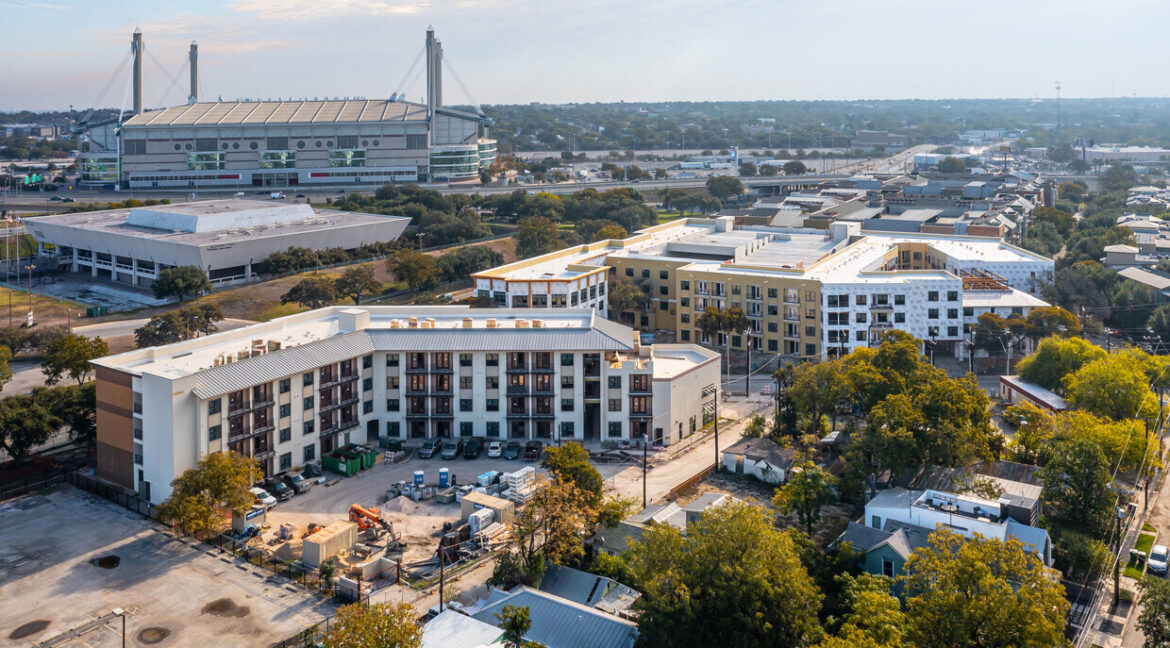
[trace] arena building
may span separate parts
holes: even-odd
[[[81,154],[79,164],[82,185],[115,185],[137,189],[177,189],[373,185],[401,182],[453,182],[478,180],[480,171],[496,161],[496,142],[489,138],[490,119],[481,114],[442,106],[442,45],[429,30],[426,43],[427,73],[427,103],[412,103],[395,94],[388,99],[342,98],[212,101],[197,101],[197,74],[193,72],[189,104],[157,110],[142,109],[139,57],[142,47],[141,33],[135,32],[134,114],[125,121],[90,126],[86,132],[86,151]],[[197,49],[192,45],[190,69],[197,70]]]
[[[368,243],[395,241],[411,221],[404,217],[322,210],[307,204],[268,201],[227,199],[189,203],[51,215],[24,219],[25,226],[39,243],[41,256],[56,257],[57,268],[133,285],[149,286],[163,268],[192,265],[203,269],[214,284],[225,284],[251,280],[254,265],[271,254],[293,247],[354,250]]]
[[[255,458],[269,476],[309,463],[346,444],[376,444],[383,438],[418,442],[433,438],[524,439],[674,443],[701,430],[713,412],[713,398],[700,397],[719,389],[719,354],[690,344],[642,345],[636,330],[601,318],[591,310],[474,310],[461,306],[346,307],[337,305],[191,340],[109,356],[94,361],[97,397],[97,475],[158,503],[169,495],[171,481],[207,454],[231,450]]]

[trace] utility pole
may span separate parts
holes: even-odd
[[[647,505],[647,441],[645,433],[642,439],[642,447],[643,451],[642,462],[643,509],[645,509]]]
[[[445,584],[445,548],[440,542],[439,553],[440,572],[439,591],[440,596],[439,607],[439,612],[443,612],[443,604]]]

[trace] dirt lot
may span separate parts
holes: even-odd
[[[804,530],[795,514],[783,514],[770,503],[777,487],[753,479],[726,473],[719,473],[711,475],[675,500],[681,505],[688,503],[709,492],[727,493],[744,500],[755,500],[755,503],[777,517],[779,523],[783,528],[794,527]],[[840,535],[846,528],[849,522],[858,519],[852,507],[837,505],[823,507],[820,522],[813,527],[813,537],[821,547],[826,546]]]
[[[0,645],[30,646],[91,625],[81,636],[54,645],[64,648],[132,646],[268,646],[334,613],[332,605],[268,572],[217,551],[174,536],[142,518],[111,503],[64,485],[51,493],[19,498],[0,505],[0,523],[5,539],[0,544]],[[116,607],[126,610],[126,644],[122,644],[121,619],[109,616]]]
[[[442,504],[424,501],[396,510],[385,505],[387,491],[394,482],[412,480],[414,471],[424,469],[426,484],[437,485],[439,468],[447,467],[458,484],[474,483],[477,476],[490,470],[512,472],[534,463],[515,460],[492,459],[482,456],[474,460],[459,458],[451,460],[411,458],[395,464],[381,463],[352,477],[342,477],[332,486],[317,484],[309,492],[280,503],[268,512],[267,521],[271,528],[264,536],[265,541],[275,537],[281,524],[292,524],[295,528],[293,537],[299,539],[311,522],[324,525],[347,517],[349,508],[353,503],[381,508],[384,515],[407,544],[403,557],[404,562],[426,559],[434,555],[444,522],[454,522],[461,518],[461,503]],[[627,466],[621,465],[599,465],[598,469],[606,480]],[[327,473],[330,480],[338,476]]]

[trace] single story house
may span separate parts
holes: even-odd
[[[784,447],[767,438],[744,438],[722,451],[723,468],[732,473],[752,476],[766,483],[775,484],[785,483],[795,463],[795,451]]]

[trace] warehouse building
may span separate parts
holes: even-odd
[[[268,476],[320,459],[323,454],[350,443],[378,443],[381,438],[415,441],[432,438],[525,439],[673,443],[703,428],[713,403],[696,396],[718,387],[719,355],[691,344],[642,346],[638,332],[584,309],[540,310],[471,310],[463,306],[335,307],[315,310],[201,338],[109,356],[95,361],[98,409],[97,474],[158,504],[169,495],[171,480],[208,453],[230,450],[255,458]]]
[[[137,189],[222,188],[360,185],[436,181],[473,181],[496,160],[496,142],[489,137],[490,120],[481,114],[442,105],[442,46],[429,29],[426,42],[427,76],[427,103],[408,102],[396,93],[388,99],[337,98],[213,101],[198,101],[197,71],[191,74],[190,104],[151,111],[141,107],[141,77],[136,57],[134,84],[135,113],[126,120],[90,126],[86,134],[87,149],[79,159],[82,185],[117,185]],[[134,52],[142,51],[141,33],[135,32]],[[197,51],[193,44],[190,65],[196,71]]]
[[[164,268],[191,265],[203,269],[214,284],[227,284],[251,279],[254,265],[271,254],[293,247],[354,250],[368,243],[395,241],[411,221],[405,217],[321,210],[307,204],[230,199],[45,216],[25,219],[25,226],[39,243],[42,255],[56,256],[58,268],[133,285],[149,286]]]
[[[755,227],[734,228],[733,216],[708,219],[682,219],[644,229],[625,239],[602,241],[573,247],[473,274],[476,294],[500,306],[570,308],[593,305],[600,313],[647,330],[673,331],[678,341],[747,348],[797,359],[824,359],[878,342],[884,330],[899,329],[964,358],[966,331],[983,312],[1024,314],[1047,303],[1031,295],[1053,272],[1052,260],[992,238],[905,232],[862,232],[857,223],[835,222],[826,230]],[[706,308],[743,308],[751,323],[750,330],[712,340],[699,329],[697,321]],[[605,298],[610,281],[625,278],[641,286],[646,298],[637,310],[610,314]]]

